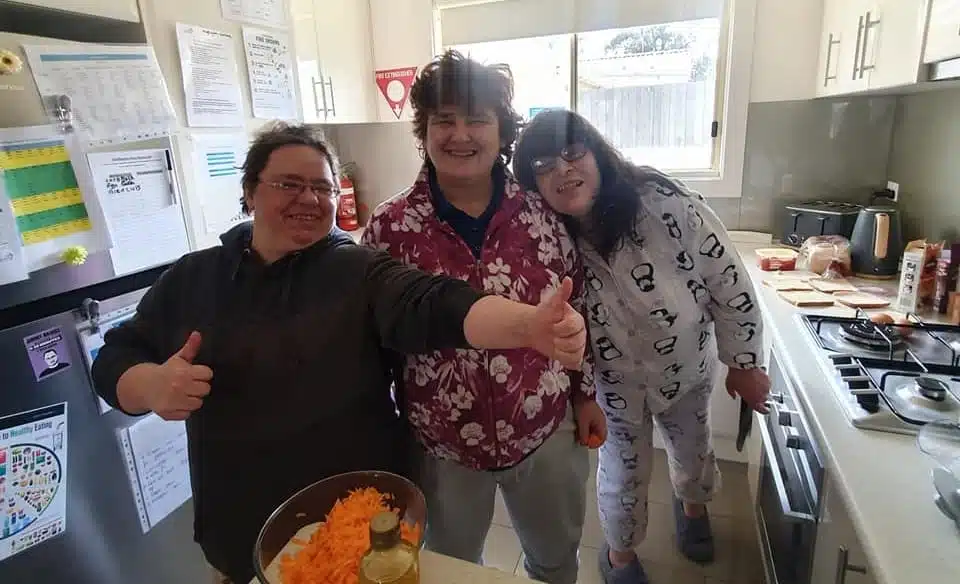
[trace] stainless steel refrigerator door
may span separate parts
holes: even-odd
[[[73,313],[67,313],[0,332],[0,370],[2,377],[0,396],[0,417],[63,402],[68,404],[66,532],[0,562],[0,582],[42,584],[187,584],[210,582],[210,573],[199,548],[193,541],[192,506],[189,502],[178,509],[146,534],[142,533],[131,486],[124,467],[116,431],[136,420],[114,410],[101,417],[78,340]],[[70,367],[37,383],[24,343],[24,337],[56,327],[63,330],[67,350],[60,360],[70,362]]]

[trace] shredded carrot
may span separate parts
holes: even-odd
[[[282,584],[358,584],[359,561],[369,548],[369,526],[373,517],[381,511],[398,510],[388,505],[392,496],[381,493],[374,488],[366,488],[353,491],[346,497],[338,500],[303,548],[292,554],[285,554],[280,561],[280,573]],[[414,545],[419,545],[421,527],[401,521],[401,537]]]

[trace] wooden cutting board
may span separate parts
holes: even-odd
[[[889,305],[890,301],[881,297],[861,292],[838,292],[832,296],[837,302],[850,307],[857,308],[881,308]]]
[[[763,279],[763,284],[777,291],[810,291],[814,289],[804,280],[798,278],[776,277],[776,278]]]
[[[779,291],[778,293],[782,299],[798,307],[809,307],[832,306],[834,303],[834,297],[824,293],[816,291]]]
[[[853,292],[857,292],[858,289],[846,280],[842,279],[812,279],[808,281],[814,289],[824,293]]]

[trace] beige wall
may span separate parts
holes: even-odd
[[[336,146],[341,162],[354,162],[357,166],[356,189],[358,201],[361,205],[360,220],[365,225],[371,211],[381,202],[412,185],[423,162],[413,135],[411,121],[373,124],[356,124],[337,126],[324,126],[324,130]]]
[[[931,238],[960,239],[960,89],[948,89],[901,97],[897,110],[889,168],[890,179],[901,183],[900,205],[908,238],[927,237]]]

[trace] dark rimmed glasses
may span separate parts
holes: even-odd
[[[562,149],[558,155],[536,157],[531,162],[531,167],[536,175],[545,175],[553,171],[561,158],[567,162],[571,163],[582,158],[587,154],[588,150],[585,145],[578,143],[568,145]]]
[[[327,183],[308,184],[300,181],[290,180],[279,180],[277,181],[260,181],[264,184],[273,189],[292,197],[296,197],[302,194],[308,189],[319,197],[331,199],[337,197],[340,191],[338,187]]]

